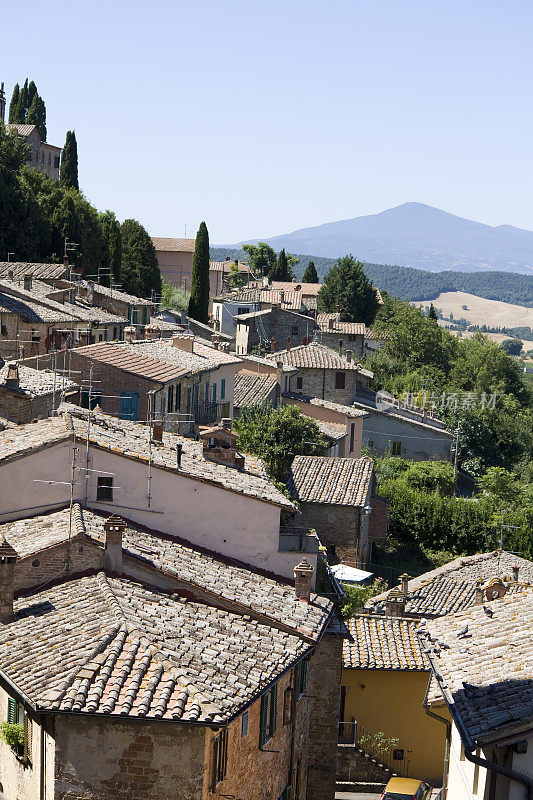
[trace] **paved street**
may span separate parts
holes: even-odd
[[[337,792],[335,795],[335,800],[377,800],[380,798],[381,794],[362,792],[364,793]]]

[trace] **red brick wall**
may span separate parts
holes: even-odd
[[[376,496],[372,496],[371,501],[372,512],[370,516],[369,525],[369,542],[370,542],[385,538],[387,535],[388,523],[388,508],[389,504],[384,500]]]

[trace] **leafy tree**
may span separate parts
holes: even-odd
[[[530,394],[523,381],[518,363],[509,357],[502,348],[481,333],[477,333],[469,339],[458,340],[456,357],[450,376],[453,385],[464,390],[477,390],[487,393],[497,392],[511,394],[524,403],[531,400]]]
[[[292,269],[289,265],[285,249],[282,249],[279,253],[275,267],[271,271],[269,275],[269,281],[288,281],[292,280]]]
[[[26,123],[36,125],[38,130],[41,141],[45,142],[47,137],[46,120],[46,110],[44,102],[38,94],[34,94],[33,99],[29,108],[26,119]]]
[[[275,408],[271,405],[266,404],[242,408],[239,419],[235,421],[235,430],[239,435],[238,446],[244,451],[257,455],[263,459],[270,477],[278,481],[284,481],[290,468],[293,458],[297,455],[322,455],[328,446],[315,421],[302,415],[296,406],[291,405]]]
[[[354,259],[351,254],[339,259],[326,275],[324,280],[324,284],[318,295],[318,302],[320,310],[328,312],[335,312],[339,308],[342,321],[363,322],[367,325],[372,325],[379,306],[375,291],[363,270],[363,263]]]
[[[483,491],[493,498],[499,503],[515,506],[520,503],[522,492],[522,487],[516,475],[500,467],[491,467],[487,471],[479,480],[478,482]]]
[[[260,242],[256,245],[243,245],[243,251],[247,253],[252,271],[259,276],[269,277],[276,264],[277,260],[276,253],[272,247],[264,242]]]
[[[317,271],[313,260],[309,261],[303,276],[302,282],[307,283],[318,283],[319,281]]]
[[[507,355],[519,355],[523,348],[523,342],[518,339],[509,339],[503,341],[500,346],[504,350]]]
[[[342,602],[341,613],[342,618],[346,620],[354,616],[357,611],[364,606],[367,601],[372,597],[382,593],[387,589],[387,585],[385,581],[378,577],[370,586],[352,586],[348,584],[343,584],[344,597]]]
[[[236,260],[231,262],[230,269],[229,273],[227,277],[227,282],[230,288],[234,289],[242,287],[246,282],[246,276],[239,270],[238,261]]]
[[[185,290],[181,287],[177,287],[167,282],[163,282],[161,293],[161,308],[166,309],[172,309],[178,311],[187,311],[190,298],[190,293]]]
[[[210,287],[209,278],[209,267],[210,263],[209,246],[209,236],[207,227],[205,222],[201,222],[196,236],[195,249],[193,257],[193,262],[191,282],[191,293],[188,311],[190,317],[200,322],[208,323],[209,298],[209,291]]]
[[[74,131],[67,131],[65,143],[62,153],[60,168],[60,184],[67,189],[74,189],[79,192],[78,171],[78,158],[76,137]]]
[[[121,231],[120,224],[113,211],[108,210],[99,214],[99,219],[102,241],[102,254],[101,265],[106,271],[100,281],[105,285],[110,285],[110,279],[112,275],[114,283],[120,283],[120,275],[122,256],[122,250]]]
[[[10,103],[9,109],[8,122],[11,124],[15,124],[24,122],[24,120],[19,120],[18,115],[18,105],[20,94],[20,88],[18,82],[14,87]]]
[[[140,223],[133,219],[126,219],[121,226],[122,255],[121,272],[121,280],[124,291],[128,292],[140,297],[149,297],[152,290],[159,294],[161,290],[161,276],[154,246],[148,233]]]

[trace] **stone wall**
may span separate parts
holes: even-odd
[[[55,799],[66,800],[122,800],[137,798],[144,800],[201,800],[204,774],[205,727],[177,723],[103,718],[85,715],[56,715],[55,776]]]
[[[345,370],[298,368],[298,376],[290,378],[290,392],[301,392],[305,395],[331,401],[340,404],[351,405],[356,392],[357,381],[365,388],[368,383],[367,379],[358,375],[355,370]],[[336,389],[336,375],[338,371],[345,375],[345,389]],[[301,378],[301,386],[298,379]]]
[[[318,644],[308,673],[308,684],[306,694],[310,696],[311,714],[309,737],[309,762],[306,800],[334,800],[335,792],[337,746],[340,706],[340,687],[341,683],[343,639],[340,635],[326,634]]]
[[[30,422],[35,419],[42,419],[50,416],[54,405],[54,398],[53,394],[42,395],[32,398],[15,392],[0,386],[0,416],[8,419],[18,424],[22,424]],[[59,406],[61,392],[57,391],[55,397],[55,407]]]
[[[323,329],[319,335],[319,341],[334,350],[338,351],[342,350],[344,353],[348,350],[352,350],[353,358],[358,359],[363,355],[364,341],[364,336],[361,334],[346,334],[338,332],[328,331]]]
[[[39,552],[17,560],[15,567],[15,592],[34,587],[38,587],[50,581],[58,579],[69,574],[75,574],[89,570],[98,570],[103,568],[103,549],[84,536],[76,536],[75,528],[73,523],[73,538],[70,543],[66,542],[44,549]],[[43,521],[43,526],[47,523]]]
[[[321,542],[331,552],[333,547],[337,557],[343,560],[363,562],[367,561],[368,542],[365,540],[363,526],[361,532],[361,542],[358,542],[359,532],[359,509],[352,506],[331,505],[316,503],[301,503],[300,510],[302,515],[298,517],[298,525],[315,529]]]
[[[286,349],[289,340],[292,347],[306,343],[312,336],[317,324],[315,320],[297,313],[286,310],[278,306],[273,306],[268,314],[261,314],[260,318],[254,317],[249,319],[245,322],[238,322],[236,332],[236,355],[249,353],[254,347],[261,345],[269,350],[269,345],[260,337],[265,335],[269,343],[274,338],[278,350]]]
[[[46,340],[49,330],[53,328],[53,324],[39,323],[34,322],[30,323],[24,322],[17,314],[0,311],[0,357],[7,361],[47,353]],[[19,336],[20,345],[16,342]],[[58,323],[57,327],[61,327]]]

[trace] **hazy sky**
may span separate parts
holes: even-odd
[[[80,184],[88,199],[100,209],[112,208],[120,218],[135,217],[155,236],[193,235],[202,218],[207,221],[212,243],[278,234],[321,223],[379,211],[406,201],[421,201],[488,224],[508,223],[533,229],[533,49],[533,4],[525,0],[329,0],[268,0],[147,1],[27,2],[2,4],[1,74],[9,99],[14,83],[33,78],[47,105],[49,141],[62,146],[67,128],[77,130]]]

